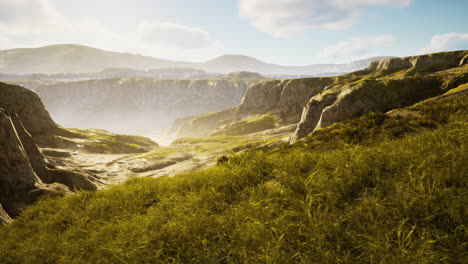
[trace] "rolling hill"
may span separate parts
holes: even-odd
[[[226,55],[204,62],[181,62],[164,60],[136,54],[113,52],[75,44],[61,44],[35,48],[25,48],[0,51],[0,73],[13,74],[22,74],[41,73],[45,74],[68,73],[93,73],[102,71],[108,68],[128,68],[138,70],[173,68],[191,68],[226,74],[232,72],[246,71],[257,72],[263,75],[319,75],[325,73],[329,75],[354,71],[366,68],[372,61],[383,57],[371,58],[347,64],[322,64],[303,66],[284,66],[267,63],[251,57],[239,55]]]

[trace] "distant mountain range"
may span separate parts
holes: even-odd
[[[61,44],[35,48],[24,48],[5,50],[0,51],[0,73],[9,74],[26,74],[39,73],[46,74],[69,73],[91,73],[100,72],[109,68],[122,68],[140,70],[175,68],[189,68],[224,74],[232,72],[246,71],[257,72],[264,75],[281,77],[286,76],[310,76],[331,75],[335,73],[346,73],[366,68],[372,61],[388,57],[375,57],[353,62],[346,64],[319,64],[304,66],[284,66],[267,63],[251,57],[239,55],[226,55],[204,62],[184,62],[164,60],[136,54],[113,52],[75,44]]]

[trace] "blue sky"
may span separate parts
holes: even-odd
[[[447,50],[468,49],[468,1],[464,0],[256,0],[46,0],[0,0],[0,49],[20,47],[34,47],[62,43],[77,43],[108,50],[137,53],[168,59],[191,61],[203,61],[225,54],[241,54],[255,57],[267,62],[286,65],[303,65],[321,63],[341,63],[372,56],[388,55],[403,56]]]

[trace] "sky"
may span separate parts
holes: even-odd
[[[305,65],[325,63],[343,63],[374,56],[406,56],[443,51],[468,49],[468,0],[462,0],[174,0],[0,0],[0,49],[39,47],[54,44],[80,44],[112,51],[136,53],[164,59],[184,61],[205,61],[226,54],[240,54],[254,57],[266,62],[284,65]]]

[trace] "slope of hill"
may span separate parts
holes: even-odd
[[[395,110],[389,113],[374,113],[318,130],[296,144],[249,151],[234,156],[221,158],[216,166],[207,170],[172,177],[132,179],[127,183],[98,192],[85,192],[62,198],[49,197],[31,207],[9,225],[0,228],[0,262],[5,263],[211,263],[431,263],[464,263],[467,218],[466,205],[468,146],[467,127],[468,109],[467,87],[464,85],[445,94],[407,108]]]
[[[27,48],[7,50],[0,51],[0,72],[5,73],[23,74],[34,73],[43,73],[47,74],[62,73],[81,73],[98,72],[111,67],[143,69],[174,67],[176,62],[167,61],[145,56],[127,53],[122,53],[106,51],[85,46],[72,44],[54,45],[37,48]]]
[[[0,51],[0,73],[15,74],[22,74],[41,73],[45,74],[66,73],[92,73],[99,72],[107,68],[129,68],[137,70],[144,70],[170,68],[193,68],[218,73],[226,74],[232,72],[246,71],[257,72],[263,75],[319,75],[325,73],[329,74],[355,71],[365,68],[374,60],[379,58],[372,58],[347,64],[324,64],[304,66],[284,66],[266,63],[251,57],[239,55],[226,55],[204,62],[180,62],[164,60],[154,58],[140,55],[125,53],[111,52],[84,46],[71,44],[65,45],[55,45],[38,48],[18,49],[6,50]]]
[[[337,75],[342,73],[346,73],[363,69],[370,65],[372,61],[389,57],[375,57],[345,64],[322,64],[303,66],[284,66],[267,63],[251,57],[239,55],[225,55],[197,65],[197,67],[209,71],[213,71],[225,73],[226,72],[231,72],[243,70],[245,71],[258,72],[264,75],[270,76],[293,75],[297,76],[304,75]]]

